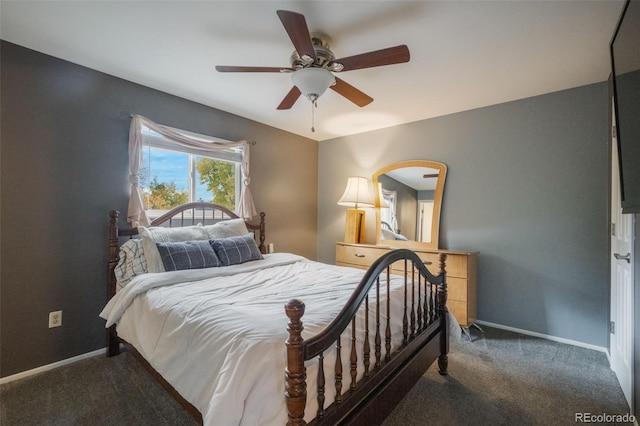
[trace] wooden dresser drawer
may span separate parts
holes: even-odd
[[[467,281],[464,279],[452,277],[447,277],[447,292],[448,300],[452,300],[456,301],[467,302]]]
[[[467,262],[467,256],[455,254],[447,254],[447,257],[445,261],[445,268],[448,276],[453,277],[466,278],[468,277]],[[435,276],[440,272],[439,253],[421,252],[416,252],[420,258],[424,261],[428,268]]]
[[[374,261],[384,254],[388,252],[388,250],[384,248],[371,247],[367,246],[346,245],[336,244],[336,264],[350,266],[364,266],[364,269],[368,269]]]
[[[467,307],[467,303],[465,302],[449,300],[447,303],[447,306],[449,310],[454,316],[458,322],[460,326],[464,327],[468,327],[472,323],[468,315]]]

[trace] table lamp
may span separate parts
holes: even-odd
[[[338,205],[350,207],[346,212],[345,234],[344,241],[348,243],[364,243],[364,233],[365,211],[360,209],[360,207],[374,207],[375,203],[370,193],[368,179],[364,177],[349,177],[346,188],[343,195],[338,201]]]

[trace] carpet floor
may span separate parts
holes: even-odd
[[[472,342],[465,338],[451,341],[448,376],[439,376],[436,366],[431,367],[384,422],[384,426],[441,425],[572,425],[581,413],[619,415],[630,413],[624,396],[604,353],[484,326],[484,332],[472,330]],[[1,426],[53,425],[109,426],[116,425],[195,425],[195,421],[151,377],[131,354],[125,352],[114,358],[99,356],[0,386],[0,422]]]

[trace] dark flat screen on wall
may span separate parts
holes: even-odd
[[[621,185],[621,194],[623,213],[640,213],[640,0],[627,0],[610,45],[613,81],[614,99]]]

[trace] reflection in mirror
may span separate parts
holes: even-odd
[[[440,208],[446,172],[445,164],[429,161],[406,161],[383,168],[373,175],[374,187],[378,187],[376,204],[377,210],[378,226],[376,243],[386,245],[422,248],[438,248],[438,243]]]

